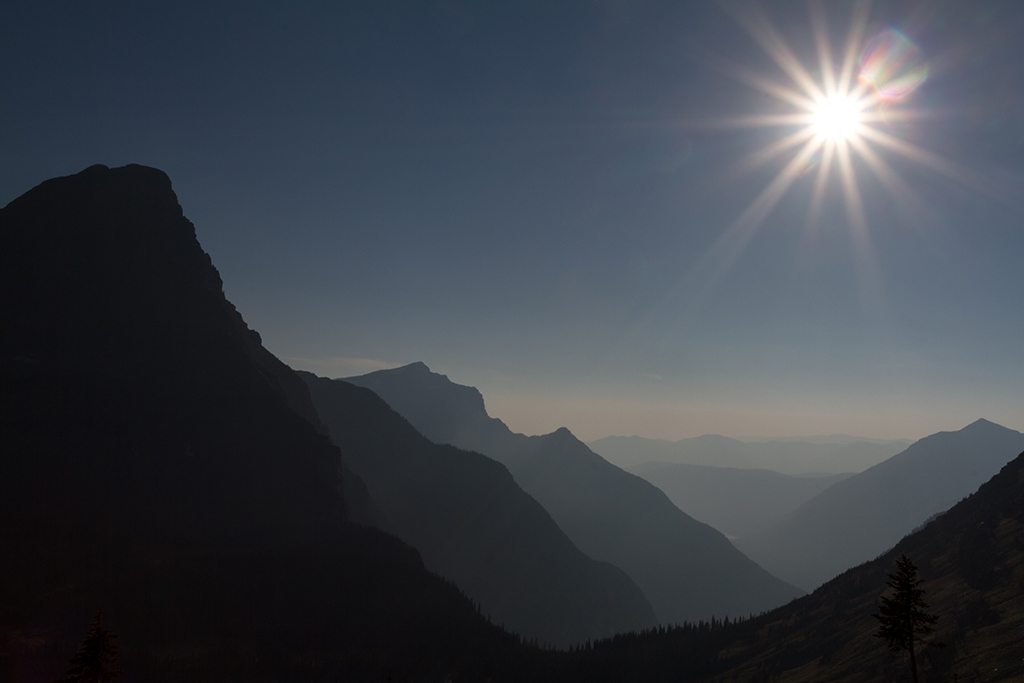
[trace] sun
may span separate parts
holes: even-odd
[[[830,141],[848,141],[856,135],[860,126],[862,105],[856,97],[834,95],[819,100],[816,104],[813,113],[812,129],[820,136]]]
[[[932,114],[915,106],[915,94],[928,78],[928,65],[920,48],[906,35],[892,26],[870,35],[868,31],[870,3],[855,3],[845,44],[837,51],[831,43],[822,2],[808,4],[816,55],[809,69],[756,5],[733,13],[734,18],[760,46],[785,80],[761,74],[739,65],[717,62],[723,73],[776,100],[775,112],[693,122],[697,126],[715,128],[777,128],[781,134],[740,159],[727,178],[781,161],[779,171],[704,254],[694,270],[709,288],[735,261],[788,191],[798,183],[809,184],[808,232],[834,228],[843,213],[850,232],[864,301],[878,300],[881,277],[871,243],[866,207],[861,190],[863,174],[874,176],[876,185],[909,213],[921,211],[924,203],[886,158],[896,155],[980,192],[988,192],[986,184],[973,173],[907,140],[902,134]],[[838,184],[843,211],[827,206],[836,195],[828,186]]]

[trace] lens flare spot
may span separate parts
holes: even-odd
[[[923,84],[928,75],[928,68],[923,59],[921,50],[900,32],[893,29],[886,29],[875,36],[868,44],[864,54],[859,72],[859,78],[873,86],[880,97],[889,100],[897,100],[907,96]]]
[[[830,140],[844,140],[849,138],[857,132],[860,116],[860,109],[856,100],[850,97],[834,96],[820,101],[815,108],[813,115],[813,127],[818,134]]]

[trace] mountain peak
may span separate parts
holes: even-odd
[[[445,375],[433,372],[422,362],[418,361],[398,368],[375,371],[362,376],[345,378],[346,382],[367,388],[378,394],[394,409],[408,419],[429,439],[437,443],[450,443],[457,435],[462,424],[481,425],[485,428],[505,428],[502,423],[489,417],[481,393],[474,387],[456,384]]]
[[[980,418],[959,430],[950,432],[941,432],[925,437],[921,440],[926,442],[933,439],[997,439],[1020,434],[1019,432],[983,418]]]
[[[374,374],[378,372],[393,374],[412,375],[430,375],[434,374],[426,364],[421,361],[416,361],[402,366],[391,368],[387,368],[367,374]]]
[[[590,454],[594,453],[567,428],[563,426],[548,434],[532,438],[546,440],[552,447],[562,449],[571,449],[578,452],[584,451]]]
[[[569,429],[563,426],[564,427],[560,427],[549,435],[552,438],[561,441],[578,441]]]
[[[428,381],[448,380],[447,376],[433,372],[423,361],[416,361],[405,365],[394,368],[387,368],[369,373],[364,376],[387,376],[409,378],[415,378],[421,381]],[[345,378],[345,381],[350,381],[354,378]]]
[[[125,518],[160,520],[174,530],[188,527],[182,520],[203,518],[207,536],[279,538],[311,528],[311,520],[343,518],[335,464],[339,454],[288,411],[290,386],[304,393],[304,385],[265,349],[224,296],[220,277],[180,205],[165,172],[136,164],[114,168],[94,164],[77,174],[44,181],[0,210],[0,291],[19,293],[0,301],[0,358],[25,357],[37,362],[17,370],[26,380],[17,386],[0,377],[4,387],[19,386],[19,404],[52,405],[45,418],[54,422],[74,414],[61,429],[66,435],[87,424],[74,447],[50,450],[35,467],[51,491],[64,490],[68,499],[89,501],[90,490],[118,490]],[[183,482],[200,483],[210,491],[232,492],[229,506],[211,494],[200,504],[176,494]],[[257,430],[235,417],[251,410],[253,415],[275,415]],[[262,517],[234,513],[250,502],[269,513]],[[310,492],[308,504],[290,495],[301,486]],[[158,491],[167,498],[154,505],[142,491]],[[279,457],[281,443],[294,443],[287,459]],[[261,483],[240,489],[233,476]],[[109,487],[103,476],[116,471],[120,479]]]
[[[185,326],[197,324],[193,312],[196,301],[181,298],[183,291],[211,306],[234,310],[223,298],[221,278],[196,239],[194,226],[184,216],[168,176],[161,170],[138,165],[110,168],[96,164],[77,174],[48,180],[8,204],[0,221],[0,289],[25,293],[0,304],[0,317],[11,324],[0,335],[0,349],[7,347],[21,355],[56,354],[80,367],[85,353],[105,364],[119,365],[130,356],[143,363],[143,348],[148,341],[180,358],[171,340]],[[125,348],[117,348],[108,341],[124,332]],[[76,339],[75,345],[64,344],[64,339]],[[150,365],[161,362],[152,357]]]

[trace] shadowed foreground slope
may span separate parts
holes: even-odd
[[[784,603],[803,592],[779,580],[739,552],[723,534],[681,512],[656,486],[603,460],[564,428],[548,435],[529,437],[511,432],[500,420],[487,416],[482,396],[475,388],[457,385],[418,362],[401,368],[370,373],[347,381],[372,389],[431,440],[481,452],[505,464],[522,487],[543,505],[562,529],[584,553],[622,568],[641,587],[663,624],[757,613]]]
[[[681,629],[669,633],[622,637],[595,645],[594,650],[576,655],[573,662],[564,662],[564,681],[734,681],[741,683],[760,681],[858,683],[909,680],[906,662],[889,652],[884,642],[873,636],[879,624],[873,617],[888,574],[902,553],[910,557],[919,568],[929,612],[939,617],[933,637],[947,644],[946,648],[918,650],[921,682],[1020,681],[1024,674],[1020,644],[1024,626],[1024,460],[1022,453],[975,493],[873,561],[851,569],[805,597],[748,622],[719,628]]]
[[[118,638],[123,681],[384,679],[519,678],[535,655],[485,620],[452,585],[426,572],[416,552],[388,535],[348,525],[338,449],[312,427],[303,383],[267,352],[223,295],[220,278],[183,215],[166,174],[137,165],[112,170],[97,165],[77,175],[46,181],[0,211],[0,500],[0,681],[47,683],[63,673],[97,608]]]
[[[538,503],[520,488],[503,465],[477,453],[430,442],[373,392],[341,381],[326,379],[302,371],[319,414],[348,464],[366,483],[378,514],[380,526],[420,550],[427,567],[454,581],[494,621],[527,638],[562,646],[656,625],[655,615],[643,593],[622,570],[605,562],[594,561],[578,549]]]

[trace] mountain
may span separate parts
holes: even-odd
[[[766,529],[781,521],[786,515],[833,484],[849,477],[851,473],[819,476],[798,476],[781,474],[770,470],[715,467],[689,464],[649,462],[626,468],[665,492],[675,505],[688,514],[733,538],[746,537]]]
[[[736,540],[737,545],[773,573],[809,590],[846,569],[876,556],[930,517],[945,510],[972,492],[1024,448],[1024,435],[985,420],[979,420],[956,432],[942,432],[921,439],[896,456],[857,475],[835,484],[801,506],[784,521],[760,534]]]
[[[692,464],[720,467],[766,469],[785,474],[836,474],[862,471],[904,450],[909,442],[901,441],[858,440],[851,443],[844,439],[804,441],[766,441],[749,443],[718,435],[706,435],[673,442],[636,436],[628,437],[611,436],[588,443],[594,451],[613,463],[626,469],[648,462]]]
[[[923,681],[1017,681],[1024,675],[1019,647],[1024,619],[1024,453],[977,490],[875,560],[847,571],[803,598],[741,624],[705,623],[617,636],[568,653],[540,653],[487,623],[453,585],[425,571],[417,553],[390,535],[353,524],[341,487],[365,490],[352,474],[339,481],[339,452],[311,424],[301,389],[269,355],[223,296],[218,275],[185,220],[165,174],[131,165],[120,169],[93,167],[75,176],[47,181],[0,211],[0,399],[0,681],[44,683],[61,676],[98,608],[105,625],[118,633],[120,681],[337,680],[376,681],[653,681],[769,680],[846,682],[902,679],[906,665],[873,636],[878,598],[897,557],[905,552],[919,566],[943,650],[929,649],[920,657]],[[972,462],[997,460],[976,443]],[[999,427],[983,422],[968,429],[998,434]]]
[[[850,435],[839,434],[795,436],[775,437],[761,437],[748,439],[748,442],[771,442],[804,443],[823,445],[833,444],[838,445],[848,445],[856,443],[870,443],[908,446],[914,441],[909,439],[882,439]]]
[[[315,405],[334,442],[342,449],[345,462],[365,481],[378,514],[378,524],[419,550],[428,568],[455,582],[494,621],[527,638],[564,647],[572,644],[656,625],[655,615],[643,593],[623,571],[607,563],[590,559],[573,544],[539,503],[521,489],[505,466],[480,454],[430,442],[369,389],[300,372],[309,387]]]
[[[770,681],[837,683],[910,680],[907,659],[890,653],[884,641],[873,636],[879,624],[871,615],[877,611],[888,573],[894,573],[896,560],[905,553],[918,568],[928,612],[939,617],[931,638],[946,645],[942,648],[918,648],[918,664],[921,683],[1020,681],[1024,676],[1021,644],[1024,616],[1024,456],[1022,452],[972,494],[922,528],[904,538],[878,558],[847,571],[818,588],[814,593],[752,620],[730,625],[711,625],[625,636],[595,644],[591,650],[575,654],[574,661],[562,663],[561,680],[594,683],[635,680],[663,683],[683,681]]]
[[[223,294],[221,280],[179,205],[165,173],[135,165],[112,169],[100,166],[42,183],[0,211],[0,474],[0,680],[16,683],[50,681],[62,675],[97,610],[117,634],[123,681],[240,680],[384,680],[393,672],[397,680],[435,678],[521,680],[538,655],[486,620],[453,585],[427,572],[417,552],[387,534],[350,524],[355,511],[341,491],[366,491],[356,476],[343,476],[338,449],[317,429],[306,385],[271,355]]]
[[[721,533],[681,512],[657,487],[601,459],[564,428],[544,436],[529,437],[511,432],[500,420],[487,416],[482,396],[475,388],[453,384],[448,378],[431,372],[422,362],[345,380],[373,390],[430,440],[484,453],[507,466],[517,482],[542,504],[568,536],[588,556],[620,566],[641,587],[662,622],[692,621],[717,615],[747,615],[779,605],[799,595],[800,591],[776,579],[742,554]]]

